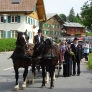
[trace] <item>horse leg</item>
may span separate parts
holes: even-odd
[[[19,90],[19,86],[18,81],[19,75],[18,68],[14,68],[15,72],[15,76],[16,82],[14,89],[14,91],[18,91]]]
[[[52,89],[54,86],[53,82],[53,78],[55,70],[54,66],[50,66],[50,75],[51,79],[50,88]]]
[[[23,74],[23,78],[22,89],[25,89],[26,87],[26,80],[28,72],[28,67],[26,67]]]
[[[54,71],[53,80],[55,81],[56,80],[55,73]]]
[[[49,83],[49,70],[47,66],[46,67],[46,83]]]
[[[34,83],[34,78],[35,78],[35,66],[37,65],[34,63],[32,64],[32,79],[31,82],[33,84]],[[35,61],[34,61],[35,62]]]
[[[45,67],[46,66],[42,65],[42,76],[43,78],[42,83],[42,87],[41,85],[42,88],[45,87]]]

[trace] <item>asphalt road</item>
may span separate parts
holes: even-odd
[[[92,70],[88,70],[87,67],[86,63],[84,62],[82,62],[81,65],[81,74],[80,76],[76,76],[66,77],[66,78],[62,76],[62,69],[61,72],[60,77],[57,77],[54,83],[54,87],[55,86],[53,89],[49,89],[50,84],[48,84],[50,83],[46,84],[46,88],[43,88],[42,90],[41,85],[42,80],[41,73],[42,72],[38,73],[37,71],[35,82],[32,86],[32,84],[27,84],[27,88],[24,90],[22,90],[20,89],[18,92],[92,92]],[[9,53],[0,53],[0,92],[13,92],[14,90],[15,81],[15,77],[14,73],[15,75],[13,68],[13,64],[11,59],[8,59],[8,57],[13,53],[11,52]],[[21,69],[23,68],[19,69],[20,74],[19,75],[19,82],[20,88],[21,88],[22,80],[23,80],[22,76],[23,72],[23,69]],[[57,69],[56,71],[56,77],[57,75]],[[31,74],[31,71],[28,72]],[[30,71],[30,66],[29,69]]]

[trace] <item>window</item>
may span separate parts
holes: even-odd
[[[2,16],[0,16],[0,22],[4,22],[4,17]]]
[[[50,27],[50,24],[48,24],[48,27]]]
[[[17,30],[12,30],[11,33],[11,37],[13,38],[17,38]]]
[[[18,21],[18,17],[16,16],[11,16],[11,22],[17,22]]]
[[[2,30],[0,30],[0,38],[3,38],[4,36],[4,31]]]
[[[19,4],[20,2],[20,0],[12,0],[12,4]]]
[[[43,34],[46,34],[46,32],[45,30]]]
[[[49,26],[45,23],[44,26],[45,27]]]

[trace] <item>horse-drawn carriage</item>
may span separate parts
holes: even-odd
[[[22,87],[23,89],[26,88],[26,82],[28,71],[28,67],[31,66],[32,66],[32,75],[34,79],[35,73],[35,68],[38,63],[38,61],[40,61],[40,65],[42,69],[42,78],[43,76],[42,87],[46,86],[45,85],[45,73],[46,75],[45,69],[45,67],[50,74],[51,80],[50,84],[50,88],[54,87],[53,82],[53,77],[55,72],[55,68],[57,64],[60,67],[61,64],[59,64],[59,49],[58,45],[54,44],[56,45],[53,45],[50,39],[46,39],[43,43],[39,44],[36,44],[35,46],[32,44],[29,45],[28,42],[29,38],[28,37],[27,32],[18,32],[18,36],[16,42],[16,47],[13,54],[11,55],[11,59],[12,57],[15,73],[16,83],[14,89],[17,90],[19,89],[18,80],[19,74],[18,69],[21,67],[25,68],[23,75],[23,79],[24,77]],[[60,72],[60,68],[58,68],[59,73]]]

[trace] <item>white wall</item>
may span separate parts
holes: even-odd
[[[35,32],[35,36],[37,34],[39,27],[39,25],[37,25],[37,22],[39,20],[35,20],[35,26],[36,24],[37,26],[34,30],[33,28],[33,24],[28,24],[26,21],[26,15],[22,14],[16,14],[15,17],[16,15],[20,16],[20,23],[8,23],[8,16],[11,16],[15,14],[10,14],[12,15],[7,15],[6,23],[0,23],[0,30],[8,31],[13,30],[23,31],[23,32],[27,29],[28,32],[31,32],[32,35],[32,32]],[[34,43],[33,42],[32,36],[29,41],[30,43]],[[7,39],[7,34],[6,37]]]
[[[24,31],[25,18],[26,17],[22,14],[15,14],[17,15],[21,16],[20,19],[20,23],[8,23],[8,16],[10,16],[10,15],[7,15],[6,23],[0,23],[0,30],[4,30],[8,31],[13,30]],[[10,14],[12,15],[11,16],[14,15],[14,14]]]

